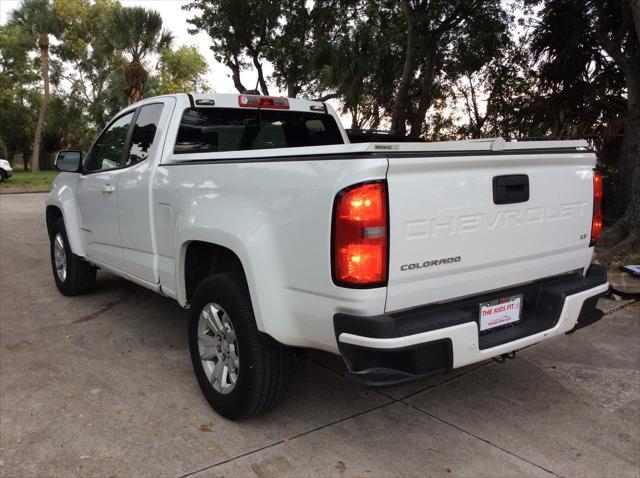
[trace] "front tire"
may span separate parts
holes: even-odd
[[[70,296],[84,294],[90,292],[95,288],[97,269],[85,261],[75,256],[71,251],[63,219],[59,218],[54,223],[51,230],[51,260],[53,275],[58,289],[63,295]]]
[[[235,420],[255,415],[272,408],[284,395],[289,378],[291,357],[290,351],[267,336],[261,335],[257,328],[246,284],[241,275],[226,273],[211,276],[200,283],[193,295],[189,328],[189,342],[192,361],[197,380],[205,397],[213,409],[225,418]]]
[[[2,169],[0,169],[0,183],[6,181],[7,179],[7,173]]]

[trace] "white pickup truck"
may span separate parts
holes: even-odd
[[[219,414],[236,420],[273,407],[285,392],[293,347],[318,349],[342,355],[349,378],[366,385],[390,385],[496,357],[511,357],[517,349],[575,330],[602,317],[594,303],[609,288],[603,268],[591,265],[593,245],[601,231],[601,178],[594,170],[596,157],[583,141],[509,142],[499,139],[430,143],[350,143],[335,111],[323,102],[252,95],[212,94],[178,94],[147,99],[123,109],[107,126],[84,157],[80,151],[60,151],[55,164],[60,171],[45,205],[53,274],[58,290],[68,296],[93,290],[98,267],[174,299],[190,311],[189,344],[196,377],[206,398]]]

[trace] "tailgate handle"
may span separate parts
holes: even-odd
[[[525,202],[529,200],[529,180],[528,175],[520,174],[522,175],[511,175],[497,176],[493,177],[493,198],[495,204],[509,204]]]

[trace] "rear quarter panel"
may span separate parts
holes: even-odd
[[[163,288],[173,289],[182,304],[185,300],[184,265],[185,252],[190,241],[198,240],[218,244],[235,251],[244,267],[258,327],[279,341],[288,345],[310,347],[337,352],[332,316],[338,311],[372,316],[384,312],[385,288],[362,290],[344,289],[334,285],[331,278],[331,228],[333,201],[338,190],[358,182],[385,178],[388,162],[383,158],[324,160],[312,160],[195,163],[162,165],[157,170],[154,203],[160,278]]]

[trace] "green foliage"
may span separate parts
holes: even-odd
[[[307,7],[305,0],[285,0],[280,2],[281,8],[278,16],[279,20],[265,47],[265,56],[274,66],[273,80],[280,89],[287,91],[287,96],[294,97],[298,96],[302,87],[312,81],[313,68],[309,60],[313,54],[313,39],[312,35],[314,18],[319,9],[317,5],[310,11]]]
[[[144,60],[149,55],[160,52],[170,47],[174,36],[168,31],[162,29],[162,18],[158,12],[140,7],[127,8],[118,6],[110,11],[105,27],[107,38],[107,44],[116,51],[122,51],[129,61],[124,70],[125,90],[130,104],[140,100],[144,97],[144,93],[149,76]]]
[[[325,65],[333,64],[330,58],[335,51],[333,41],[339,38],[339,33],[346,31],[343,19],[352,14],[356,2],[349,0],[339,2],[322,0],[311,3],[301,0],[283,0],[278,3],[278,8],[269,10],[278,19],[263,48],[265,57],[274,67],[272,79],[280,89],[287,92],[287,96],[295,97],[304,92],[312,95],[318,92],[320,85],[318,75]]]
[[[637,163],[640,116],[640,47],[629,0],[319,0],[191,0],[184,8],[191,13],[192,33],[203,31],[211,37],[213,57],[227,67],[239,92],[257,87],[266,95],[274,86],[291,97],[336,98],[343,113],[351,117],[351,127],[389,128],[430,139],[457,139],[498,135],[514,139],[587,137],[600,153],[599,160],[618,173],[628,192]],[[204,79],[209,66],[195,46],[170,49],[172,35],[163,29],[161,16],[151,9],[122,7],[116,0],[23,0],[7,25],[0,27],[0,152],[30,152],[38,110],[43,103],[40,75],[42,43],[55,36],[50,49],[51,104],[44,126],[44,147],[49,153],[63,147],[86,148],[96,132],[124,105],[150,95],[208,89]],[[263,71],[268,62],[274,69],[269,79]],[[624,191],[622,205],[629,195]]]
[[[21,29],[22,33],[31,37],[34,49],[37,45],[41,36],[51,35],[55,35],[59,33],[62,27],[56,14],[53,2],[49,0],[22,0],[19,8],[10,12],[9,25],[17,26]]]
[[[616,120],[624,110],[624,74],[599,45],[595,32],[598,26],[596,12],[585,7],[585,3],[572,0],[555,0],[546,4],[546,8],[542,11],[541,20],[532,33],[530,51],[539,64],[538,83],[542,100],[537,105],[544,122],[540,129],[554,137],[597,137],[597,129],[610,126],[620,131],[620,122]]]
[[[53,1],[49,0],[23,0],[18,8],[10,12],[9,25],[20,28],[22,35],[31,37],[32,46],[37,46],[40,57],[40,62],[43,91],[42,99],[34,132],[33,146],[31,153],[31,166],[34,171],[40,170],[40,159],[42,132],[48,106],[50,90],[49,81],[49,58],[50,36],[58,34],[61,29],[60,21],[56,14]]]
[[[140,61],[150,54],[158,52],[165,48],[169,47],[173,39],[173,35],[168,31],[162,29],[162,19],[159,13],[153,10],[148,10],[142,7],[121,7],[117,6],[111,10],[108,20],[105,25],[108,44],[115,50],[123,52],[131,62]]]
[[[67,94],[68,98],[77,103],[82,101],[86,104],[89,121],[100,129],[104,126],[113,112],[118,110],[127,104],[127,99],[123,92],[125,86],[121,86],[122,91],[114,95],[114,91],[109,87],[118,77],[122,77],[126,63],[122,51],[113,48],[110,44],[107,27],[110,17],[120,4],[112,0],[99,0],[92,2],[85,0],[56,0],[56,11],[64,27],[60,44],[53,49],[59,61],[53,63],[52,79],[56,82],[67,81],[71,86]]]
[[[391,106],[393,87],[399,70],[392,51],[388,46],[391,39],[385,28],[389,12],[380,5],[372,2],[362,5],[352,5],[352,13],[359,19],[344,25],[329,36],[319,36],[319,50],[316,61],[319,68],[320,91],[335,92],[343,107],[343,112],[351,115],[353,128],[378,127],[384,114]]]
[[[25,33],[19,26],[13,25],[0,26],[0,137],[8,152],[25,152],[30,150],[33,137],[33,130],[37,115],[37,108],[40,102],[38,92],[34,85],[39,76],[34,67],[34,63],[28,55],[33,46],[30,35]]]
[[[131,62],[165,51],[171,40],[171,34],[161,29],[162,22],[159,13],[139,8],[122,8],[117,0],[23,0],[17,9],[10,13],[10,22],[0,29],[0,140],[10,155],[16,153],[31,154],[37,114],[43,102],[40,73],[40,56],[36,56],[45,44],[49,58],[49,75],[53,89],[47,113],[43,122],[42,145],[47,154],[42,166],[48,166],[53,152],[63,148],[88,148],[94,136],[116,112],[123,108],[130,100],[126,93],[132,86],[125,81],[125,74]],[[188,77],[195,76],[194,83],[203,87],[201,79],[207,63],[192,49],[181,49],[173,55],[167,50],[166,61],[162,61],[166,83],[172,82],[174,90],[190,83]],[[156,94],[161,90],[162,80],[153,76],[149,79],[145,69],[146,82],[140,90],[145,94]],[[49,47],[49,36],[54,36],[58,39]]]
[[[73,149],[88,150],[97,132],[96,127],[92,126],[89,115],[81,98],[73,95],[54,95],[51,100],[49,106],[50,111],[45,126],[43,141],[45,151],[57,151],[65,149]]]
[[[207,91],[209,87],[204,80],[204,76],[208,70],[208,66],[206,60],[199,52],[195,46],[183,46],[176,50],[164,49],[161,53],[159,63],[159,84],[157,90],[157,94],[166,94],[193,91]]]
[[[19,169],[14,169],[14,174],[10,180],[0,183],[0,194],[6,193],[25,192],[42,192],[51,190],[51,185],[58,173],[57,171],[26,172]]]
[[[200,30],[207,32],[213,43],[211,48],[216,60],[226,65],[231,71],[236,89],[241,92],[254,87],[248,88],[243,84],[239,73],[251,64],[256,69],[258,76],[257,82],[265,95],[269,93],[263,70],[262,60],[264,57],[267,45],[275,33],[281,9],[280,1],[271,0],[193,0],[183,8],[189,11],[196,11],[197,15],[187,21],[196,28],[189,30],[194,33]]]
[[[104,109],[104,113],[105,121],[97,125],[101,129],[106,126],[108,122],[114,115],[128,104],[128,98],[126,92],[126,85],[123,72],[126,64],[123,64],[119,69],[113,72],[99,99]],[[147,89],[152,83],[153,77],[145,84]],[[145,90],[145,93],[153,94],[153,91]]]

